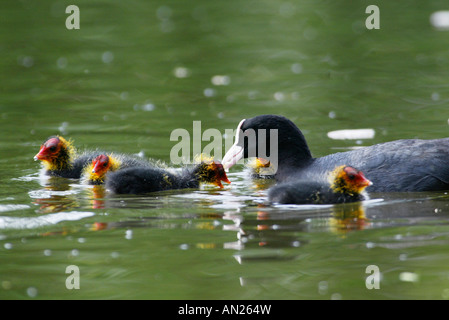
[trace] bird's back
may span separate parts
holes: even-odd
[[[139,194],[165,190],[178,188],[177,176],[165,170],[159,168],[148,166],[143,167],[132,167],[119,170],[118,171],[109,173],[106,180],[106,188],[115,193],[124,194]]]
[[[346,152],[337,153],[314,159],[313,163],[305,170],[310,172],[319,171],[323,171],[323,169],[340,165],[349,165],[357,168],[362,171],[373,184],[368,191],[371,192],[406,191],[432,191],[445,190],[449,189],[449,138],[444,139],[428,140],[422,140],[414,139],[393,141],[366,147]]]

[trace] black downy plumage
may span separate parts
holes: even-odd
[[[230,184],[222,165],[216,161],[202,160],[200,163],[184,168],[179,172],[173,172],[169,170],[157,167],[138,167],[128,168],[109,173],[106,178],[106,189],[117,194],[140,194],[175,189],[196,188],[200,187],[200,183],[209,183],[214,184],[222,188],[221,180]]]
[[[364,174],[360,171],[354,168],[347,166],[338,166],[326,176],[320,177],[316,177],[312,180],[302,180],[291,182],[282,183],[273,187],[268,190],[268,197],[270,202],[284,204],[335,204],[362,201],[368,198],[365,188],[371,186],[372,182],[365,178]]]

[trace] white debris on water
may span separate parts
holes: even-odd
[[[441,31],[445,31],[449,30],[449,11],[437,11],[433,13],[432,13],[430,17],[430,22],[432,26],[436,29]]]
[[[337,140],[348,140],[369,139],[373,139],[375,135],[375,130],[373,129],[346,129],[344,130],[340,130],[332,131],[328,132],[327,136],[332,139]]]

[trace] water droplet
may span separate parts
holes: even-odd
[[[2,288],[6,290],[8,290],[12,288],[12,283],[10,281],[6,280],[5,280],[3,281],[2,282]]]
[[[218,86],[223,85],[225,86],[230,84],[230,77],[225,75],[214,75],[211,80],[212,84]]]
[[[34,287],[30,287],[26,289],[28,290],[26,291],[28,296],[32,298],[36,297],[38,293],[38,290]]]
[[[282,101],[286,98],[285,97],[284,93],[280,92],[276,92],[274,95],[274,99],[278,101]]]
[[[125,91],[126,92],[122,92],[120,95],[120,99],[123,100],[127,100],[129,96],[129,93]]]
[[[342,299],[342,295],[339,293],[333,293],[331,296],[331,300],[340,300]]]
[[[291,71],[296,74],[298,74],[302,73],[303,68],[301,64],[299,63],[294,63],[291,67]]]
[[[112,52],[108,51],[107,51],[102,54],[102,59],[103,63],[107,63],[107,64],[111,63],[114,59],[114,56]]]
[[[443,290],[442,294],[442,298],[446,300],[449,299],[449,289],[447,288]]]
[[[372,242],[367,242],[366,245],[366,247],[370,249],[375,247],[375,244]]]
[[[176,69],[175,67],[174,73],[175,77],[180,78],[185,78],[189,76],[190,74],[190,70],[184,67],[177,67]]]
[[[440,100],[440,96],[439,93],[435,92],[434,91],[431,95],[431,99],[434,101],[436,101]]]
[[[328,283],[325,281],[320,281],[318,284],[318,293],[322,295],[326,294],[328,291]]]
[[[63,122],[58,128],[58,129],[62,134],[66,135],[68,133],[67,129],[69,125],[69,123],[67,122]]]
[[[147,103],[143,105],[142,108],[143,111],[153,111],[155,108],[154,104],[150,103]]]
[[[419,280],[419,275],[415,273],[411,272],[401,272],[399,275],[399,279],[404,282],[418,282]]]
[[[19,56],[17,62],[18,60],[18,64],[23,66],[27,68],[29,68],[33,66],[34,65],[34,61],[33,57],[29,56]]]
[[[187,244],[182,244],[179,246],[181,250],[185,250],[189,249],[189,245]]]
[[[66,68],[66,67],[68,63],[67,59],[65,57],[61,57],[59,58],[58,58],[57,62],[57,66],[59,69],[63,69]]]
[[[216,92],[214,89],[210,88],[206,88],[205,90],[204,88],[203,94],[207,97],[211,97],[215,96]]]

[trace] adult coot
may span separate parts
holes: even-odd
[[[337,166],[329,175],[327,181],[312,180],[281,183],[269,189],[268,196],[270,202],[284,204],[334,204],[361,201],[367,199],[367,194],[364,189],[373,184],[369,180],[365,178],[364,174],[356,169],[348,166]]]
[[[35,155],[34,160],[41,160],[46,174],[52,176],[57,176],[67,178],[73,178],[77,179],[80,178],[83,168],[101,153],[97,151],[86,151],[79,156],[71,140],[67,140],[60,136],[51,136],[42,144],[39,152]]]
[[[222,181],[230,184],[222,164],[216,161],[202,159],[201,162],[192,166],[183,168],[180,172],[176,172],[153,166],[137,167],[128,168],[109,173],[106,179],[106,189],[118,194],[140,194],[173,189],[198,188],[201,183],[209,183],[214,184],[223,189]]]
[[[393,141],[317,158],[313,158],[303,134],[293,122],[283,116],[273,115],[260,115],[240,122],[237,128],[235,143],[228,151],[222,161],[224,168],[230,168],[242,158],[255,157],[268,158],[275,167],[274,178],[279,182],[308,176],[308,178],[322,174],[331,168],[342,165],[349,165],[363,171],[373,183],[370,192],[404,191],[433,191],[449,189],[449,138],[430,140],[410,139]]]

